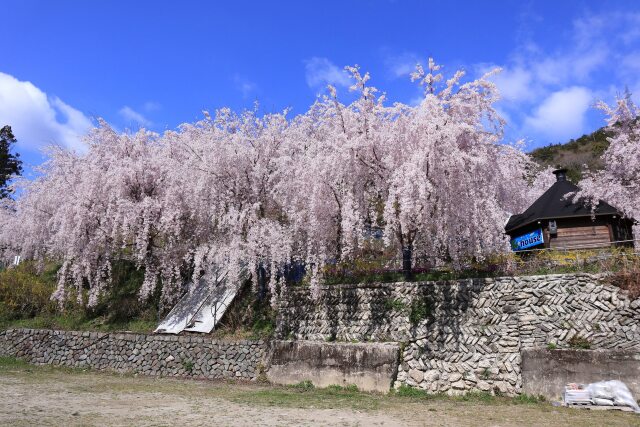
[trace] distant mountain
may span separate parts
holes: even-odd
[[[581,137],[563,144],[553,144],[533,150],[530,154],[537,162],[544,166],[563,167],[568,169],[568,177],[572,182],[576,183],[582,178],[585,163],[592,170],[600,169],[602,166],[600,158],[603,153],[608,147],[609,143],[606,138],[611,134],[604,128],[600,128],[592,133]]]

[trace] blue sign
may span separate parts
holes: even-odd
[[[542,229],[538,229],[532,232],[513,238],[511,241],[511,246],[514,251],[524,250],[525,249],[540,245],[544,243],[544,238],[543,234]]]

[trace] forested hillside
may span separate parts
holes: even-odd
[[[586,165],[591,169],[600,169],[602,165],[600,157],[609,145],[607,138],[611,134],[603,127],[590,134],[584,135],[577,139],[572,139],[568,142],[563,144],[553,144],[535,149],[531,153],[532,157],[538,162],[543,165],[548,165],[554,167],[566,167],[568,170],[568,176],[570,180],[576,183],[581,179]]]

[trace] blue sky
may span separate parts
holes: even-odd
[[[262,111],[271,113],[291,106],[293,114],[304,112],[328,82],[336,85],[344,99],[349,100],[344,65],[358,64],[373,75],[371,83],[387,93],[391,101],[415,102],[421,92],[407,77],[415,63],[432,56],[450,73],[462,67],[472,78],[497,65],[504,71],[495,79],[504,96],[498,107],[508,121],[506,139],[526,139],[529,148],[564,141],[603,126],[603,116],[591,107],[598,98],[610,101],[628,85],[637,100],[640,93],[640,1],[318,1],[254,1],[213,2],[195,1],[68,1],[0,0],[3,18],[0,54],[0,124],[12,124],[23,158],[32,165],[42,161],[41,148],[51,142],[77,149],[81,144],[79,137],[100,116],[119,129],[147,127],[159,132],[202,117],[201,111],[227,106],[237,110],[252,107],[257,100]]]

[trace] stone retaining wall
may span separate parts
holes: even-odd
[[[278,339],[332,342],[399,342],[399,363],[394,386],[409,385],[433,392],[460,393],[472,390],[493,391],[513,395],[527,390],[523,383],[522,354],[530,349],[567,348],[578,343],[602,350],[623,350],[629,355],[640,354],[640,298],[631,300],[626,292],[607,284],[602,277],[584,274],[464,280],[441,282],[341,285],[322,288],[319,300],[312,299],[307,288],[292,289],[287,298],[280,302],[276,332]],[[200,336],[166,336],[123,333],[73,332],[17,329],[0,332],[0,355],[20,357],[35,364],[52,364],[155,375],[203,378],[233,378],[256,380],[268,363],[268,344],[262,341],[216,341]],[[350,382],[349,375],[324,360],[327,349],[309,352],[308,362],[328,366]],[[298,362],[282,352],[282,366]],[[350,346],[331,346],[331,351],[353,351]],[[284,343],[281,348],[297,352],[300,346]],[[628,380],[640,382],[640,377]]]
[[[51,364],[148,375],[170,376],[215,379],[231,379],[256,380],[263,369],[262,365],[267,351],[267,344],[263,341],[239,341],[225,342],[197,336],[166,336],[127,333],[110,333],[15,329],[0,332],[0,355],[18,357],[35,364]]]
[[[605,283],[601,277],[584,274],[465,280],[442,282],[371,284],[329,286],[323,288],[319,301],[313,301],[306,289],[293,290],[281,303],[277,328],[278,338],[329,341],[397,341],[405,343],[395,387],[405,384],[436,392],[459,393],[471,390],[494,391],[512,395],[522,392],[521,351],[529,348],[570,347],[571,338],[580,337],[594,349],[623,349],[640,352],[640,299],[630,300],[626,292]]]

